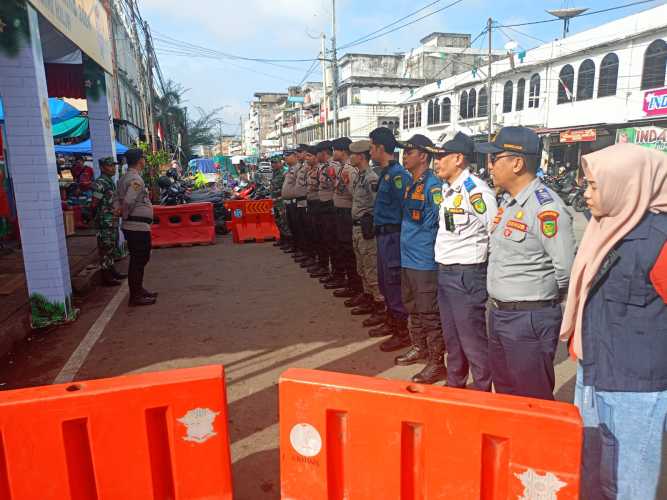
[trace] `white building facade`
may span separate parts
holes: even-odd
[[[421,88],[412,95],[405,95],[402,107],[400,136],[405,139],[417,133],[426,135],[436,142],[441,142],[461,129],[480,141],[487,139],[490,110],[493,133],[503,126],[518,125],[534,128],[544,139],[545,149],[553,165],[578,164],[580,155],[613,144],[624,129],[635,128],[640,135],[645,127],[667,127],[667,100],[666,75],[667,53],[667,5],[663,5],[536,48],[492,63],[492,101],[489,108],[486,67],[467,71]]]

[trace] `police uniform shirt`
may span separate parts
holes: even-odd
[[[360,220],[363,216],[369,213],[372,215],[375,200],[378,181],[378,176],[372,168],[368,167],[366,169],[358,171],[351,181],[352,205],[352,219],[356,221]]]
[[[315,166],[311,166],[306,163],[305,171],[306,169],[307,183],[307,199],[310,201],[320,200],[319,195],[319,182],[320,170],[322,166],[321,163]]]
[[[440,207],[439,217],[440,221],[435,246],[435,260],[439,263],[445,265],[461,264],[465,265],[483,263],[487,261],[491,223],[496,216],[498,209],[496,200],[493,190],[481,179],[471,174],[469,169],[465,169],[451,185],[444,183],[443,188],[443,202]]]
[[[296,171],[298,164],[292,166],[288,166],[288,169],[284,177],[283,182],[281,193],[282,200],[290,200],[296,197],[294,191],[296,180]]]
[[[423,175],[412,183],[405,193],[405,198],[403,206],[403,216],[400,241],[401,251],[401,267],[418,270],[437,270],[434,254],[435,239],[438,231],[439,209],[442,199],[441,183],[430,169],[427,169]]]
[[[320,165],[319,169],[318,184],[319,199],[323,202],[328,202],[333,200],[334,192],[334,186],[338,171],[341,167],[338,162],[330,161]]]
[[[118,198],[120,203],[123,221],[121,228],[132,231],[151,231],[150,224],[146,222],[130,221],[127,217],[141,217],[147,219],[153,219],[153,210],[149,195],[141,175],[134,169],[129,169],[127,173],[119,180],[117,190]]]
[[[575,243],[571,216],[562,200],[537,177],[515,197],[503,202],[492,224],[487,286],[490,297],[503,302],[552,300],[558,299],[560,290],[567,290],[575,249]]]
[[[357,174],[357,169],[349,163],[345,163],[338,170],[335,183],[333,198],[335,206],[341,208],[351,208],[353,201],[352,188],[354,180]]]
[[[308,184],[308,170],[309,166],[305,163],[299,163],[295,170],[295,180],[294,191],[293,193],[295,198],[303,198],[307,196]],[[301,208],[306,206],[307,204],[306,200],[302,200],[297,202],[297,206]]]
[[[374,224],[378,226],[390,224],[400,225],[402,220],[402,207],[405,191],[410,184],[411,180],[411,176],[401,164],[394,160],[392,160],[389,165],[380,171],[379,177],[377,194],[374,207]]]

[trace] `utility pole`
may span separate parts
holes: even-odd
[[[139,69],[141,74],[139,77],[140,81],[140,92],[143,115],[144,128],[147,141],[150,142],[150,126],[148,110],[147,93],[146,89],[147,87],[146,80],[142,75],[145,75],[145,71],[141,71],[144,66],[140,52],[140,42],[137,28],[138,18],[137,14],[138,8],[136,5],[134,0],[129,0],[128,4],[130,8],[132,17],[131,24],[133,42],[132,47],[136,64]]]
[[[337,60],[336,37],[336,0],[332,0],[332,64],[333,86],[333,138],[337,138],[339,136],[338,127],[338,65]]]
[[[150,144],[151,142],[153,152],[157,151],[156,137],[155,130],[155,125],[153,117],[154,104],[153,83],[153,49],[151,44],[147,21],[143,25],[145,38],[147,63],[147,80],[148,87],[147,91],[148,103],[148,112],[150,128],[149,132],[150,134]]]
[[[324,130],[323,139],[328,139],[327,126],[328,128],[328,85],[326,69],[326,35],[323,33],[321,33],[321,63],[323,79],[323,83],[322,85],[323,91],[324,113],[325,117],[324,124]]]
[[[492,117],[492,68],[492,32],[493,22],[492,18],[489,18],[487,23],[488,37],[488,64],[487,87],[488,134],[487,135],[488,141],[491,143],[493,118]]]

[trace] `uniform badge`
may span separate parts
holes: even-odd
[[[422,184],[420,184],[416,187],[415,192],[417,194],[422,194],[424,189],[424,185]]]
[[[135,181],[131,183],[132,188],[136,191],[140,191],[141,189],[141,183]]]
[[[540,188],[535,191],[535,193],[536,197],[540,205],[544,205],[550,203],[554,201],[553,198],[546,188]]]
[[[501,220],[504,212],[504,208],[502,207],[501,206],[498,210],[497,214],[493,221],[493,225],[497,225]]]
[[[528,226],[524,223],[514,220],[508,220],[506,224],[506,227],[510,227],[509,228],[518,230],[522,232],[527,232],[528,230]]]
[[[421,211],[416,210],[412,210],[411,215],[412,220],[416,221],[420,221],[421,219]]]
[[[478,193],[471,196],[470,200],[472,204],[475,211],[480,214],[484,214],[487,210],[487,208],[482,196],[482,194]]]
[[[559,216],[559,212],[555,211],[545,211],[538,214],[537,216],[541,223],[540,227],[543,235],[548,238],[552,238],[556,236],[558,231],[558,227],[557,222]]]
[[[512,232],[512,230],[508,228],[505,228],[503,233],[504,235],[504,237],[509,238],[511,236]]]
[[[386,176],[385,174],[384,180],[388,182],[390,178],[388,174]]]
[[[403,185],[402,181],[402,177],[399,175],[397,176],[395,176],[393,182],[394,180],[394,185],[396,188],[397,189],[402,189]]]
[[[453,206],[457,208],[461,206],[463,198],[463,195],[461,194],[457,194],[454,199],[453,202]]]
[[[472,178],[468,177],[464,182],[464,185],[467,191],[470,192],[476,187],[476,185]]]
[[[447,211],[452,214],[461,215],[465,213],[464,209],[460,208],[451,208]]]
[[[438,188],[434,188],[432,189],[431,190],[431,195],[433,195],[433,201],[436,205],[440,205],[441,202],[442,204],[442,189]]]
[[[522,220],[524,216],[524,212],[520,210],[514,214],[514,218],[516,218],[518,220]]]

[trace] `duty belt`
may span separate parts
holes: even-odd
[[[307,197],[305,196],[300,196],[302,197],[298,197],[294,198],[295,203],[296,202],[303,201],[307,200]]]
[[[149,224],[153,224],[153,220],[152,218],[136,216],[129,216],[126,220],[129,222],[137,222]]]
[[[506,302],[502,302],[494,299],[490,299],[490,303],[492,308],[505,311],[526,311],[542,309],[555,306],[560,303],[557,299],[538,301],[528,301]]]
[[[470,264],[451,264],[449,265],[439,264],[439,269],[446,271],[452,271],[457,272],[469,270],[486,270],[487,266],[486,262],[482,263]]]
[[[376,235],[390,234],[400,232],[401,230],[401,224],[386,224],[384,225],[375,225],[375,231]]]

